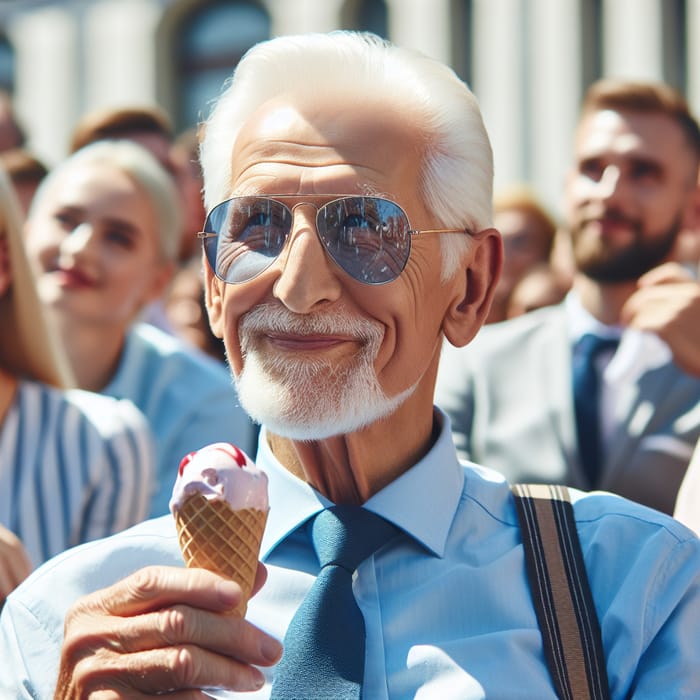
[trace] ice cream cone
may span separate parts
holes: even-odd
[[[187,567],[208,569],[237,582],[243,590],[244,598],[232,613],[244,617],[246,612],[248,600],[252,592],[258,563],[260,544],[267,517],[267,511],[248,508],[234,510],[225,501],[208,499],[200,493],[194,493],[186,498],[178,510],[174,513],[180,547]]]

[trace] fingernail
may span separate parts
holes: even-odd
[[[218,596],[221,602],[228,606],[232,606],[238,603],[240,595],[240,587],[232,581],[226,580],[222,580],[217,583],[217,590]]]
[[[282,646],[279,641],[271,637],[264,637],[261,643],[261,652],[264,658],[268,661],[273,662],[278,660],[282,653]]]
[[[253,672],[251,680],[251,690],[257,690],[263,687],[265,683],[265,678],[263,674],[257,669],[253,667]]]

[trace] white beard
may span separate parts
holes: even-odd
[[[315,440],[354,432],[392,413],[415,390],[415,384],[392,398],[386,395],[380,385],[373,366],[383,337],[383,329],[379,324],[363,319],[351,318],[337,312],[300,316],[276,305],[267,304],[256,307],[241,318],[239,335],[244,367],[235,380],[241,405],[254,420],[261,423],[280,436],[302,440]],[[267,331],[286,331],[298,334],[341,334],[357,338],[361,343],[361,351],[352,363],[339,368],[327,361],[300,357],[294,359],[265,356],[256,345],[256,337]]]

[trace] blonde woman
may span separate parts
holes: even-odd
[[[25,231],[29,255],[37,273],[39,294],[56,323],[80,388],[131,400],[147,417],[157,444],[157,483],[150,510],[152,516],[165,515],[180,461],[184,455],[210,442],[231,441],[254,454],[257,433],[249,417],[240,407],[227,367],[149,324],[137,322],[145,309],[162,295],[170,281],[179,249],[180,223],[178,195],[170,176],[147,150],[131,141],[100,141],[84,147],[52,170],[34,196]]]
[[[0,169],[0,390],[0,476],[3,486],[0,490],[0,602],[36,565],[71,546],[116,532],[142,519],[146,515],[153,468],[153,443],[146,421],[132,403],[68,388],[73,383],[68,365],[46,322],[23,246],[19,205],[7,175]]]

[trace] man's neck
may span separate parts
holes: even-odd
[[[419,402],[409,400],[392,415],[354,433],[313,441],[300,441],[282,437],[268,432],[268,441],[273,454],[291,473],[310,484],[335,504],[362,504],[418,462],[432,447],[434,440],[432,402],[421,401],[422,408],[416,411]]]
[[[637,287],[636,282],[628,282],[603,284],[579,273],[575,275],[573,286],[580,298],[582,305],[592,316],[605,325],[616,325],[620,324],[621,311],[625,303]]]

